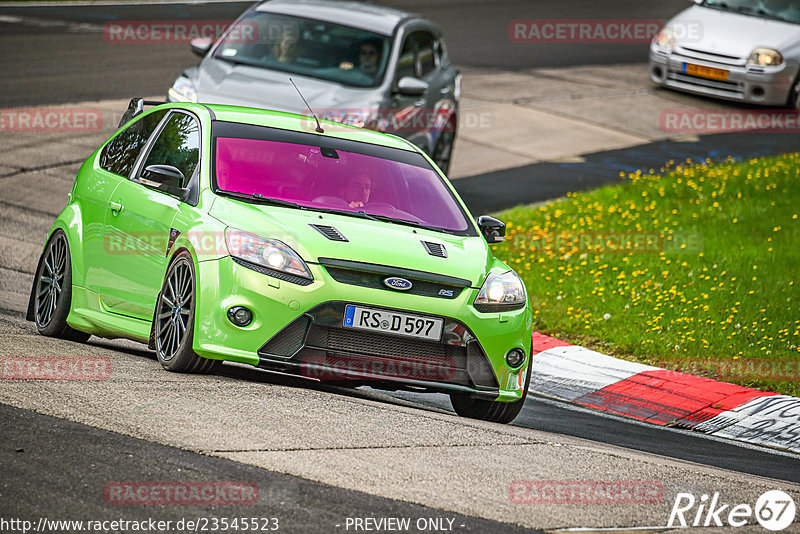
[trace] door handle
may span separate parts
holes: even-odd
[[[111,210],[114,214],[116,214],[120,212],[124,209],[124,207],[121,203],[113,201],[109,202],[109,206]]]

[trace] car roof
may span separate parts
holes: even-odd
[[[212,111],[215,120],[269,127],[285,130],[314,134],[323,137],[329,137],[367,143],[414,152],[420,152],[417,148],[404,139],[371,130],[326,120],[319,120],[325,132],[321,134],[315,132],[316,123],[312,117],[303,115],[278,111],[227,105],[179,103],[167,105],[172,109],[177,108],[197,112],[208,110]]]
[[[296,16],[345,25],[389,36],[393,34],[396,27],[402,20],[411,17],[419,18],[410,13],[386,7],[352,1],[318,0],[268,0],[257,6],[255,10]]]

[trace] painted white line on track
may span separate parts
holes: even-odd
[[[77,32],[94,33],[103,31],[103,26],[98,24],[71,22],[67,21],[43,19],[39,18],[23,16],[0,15],[0,23],[16,24],[33,27],[44,28],[65,28],[70,31]]]

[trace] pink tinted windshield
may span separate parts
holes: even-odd
[[[223,190],[248,194],[259,194],[268,198],[288,201],[309,207],[366,213],[406,220],[451,231],[464,231],[468,229],[466,217],[449,190],[433,169],[362,154],[293,143],[242,138],[218,137],[216,141],[216,177],[218,187]]]

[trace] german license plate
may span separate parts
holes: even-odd
[[[427,317],[384,310],[380,310],[347,304],[343,322],[344,327],[383,333],[388,333],[434,341],[440,341],[443,328],[443,319]]]
[[[727,70],[686,63],[683,64],[685,74],[697,76],[716,80],[727,81],[730,72]]]

